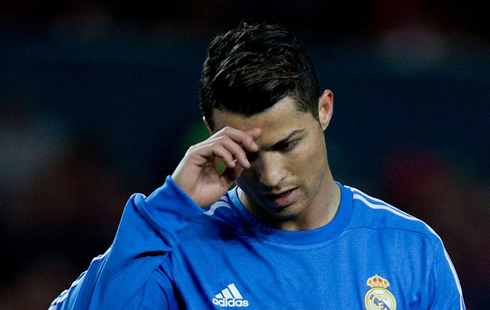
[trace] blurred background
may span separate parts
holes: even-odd
[[[126,201],[133,192],[151,193],[171,173],[189,146],[208,137],[198,108],[200,71],[211,37],[238,25],[241,20],[278,23],[291,31],[307,46],[317,68],[321,87],[331,89],[336,97],[334,118],[326,133],[330,164],[336,180],[358,188],[422,219],[434,228],[441,236],[459,274],[468,309],[487,309],[490,302],[490,20],[482,2],[454,0],[290,1],[225,0],[153,1],[67,0],[0,0],[0,243],[2,250],[0,269],[0,309],[44,309],[86,269],[93,257],[104,252],[110,246]]]

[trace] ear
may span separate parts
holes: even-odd
[[[205,117],[204,115],[203,117],[203,121],[211,136],[212,134],[213,136],[213,132],[210,126]]]
[[[319,121],[323,130],[325,130],[328,126],[332,117],[333,111],[333,95],[332,91],[328,90],[325,90],[322,94],[319,99],[318,107],[319,117]]]

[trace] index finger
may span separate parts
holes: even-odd
[[[254,141],[260,136],[261,132],[260,128],[255,128],[246,132],[236,129],[232,127],[226,127],[221,130],[214,135],[219,136],[225,135],[231,138],[234,142],[239,143],[241,147],[250,152],[255,152],[258,150],[258,146]]]

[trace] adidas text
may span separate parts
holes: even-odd
[[[248,300],[234,299],[220,299],[214,298],[212,303],[221,307],[248,307],[249,305]]]

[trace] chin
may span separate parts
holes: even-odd
[[[270,212],[276,219],[281,220],[287,221],[289,220],[293,220],[297,218],[301,215],[301,212],[298,210],[293,210],[294,206],[288,206],[277,212]]]

